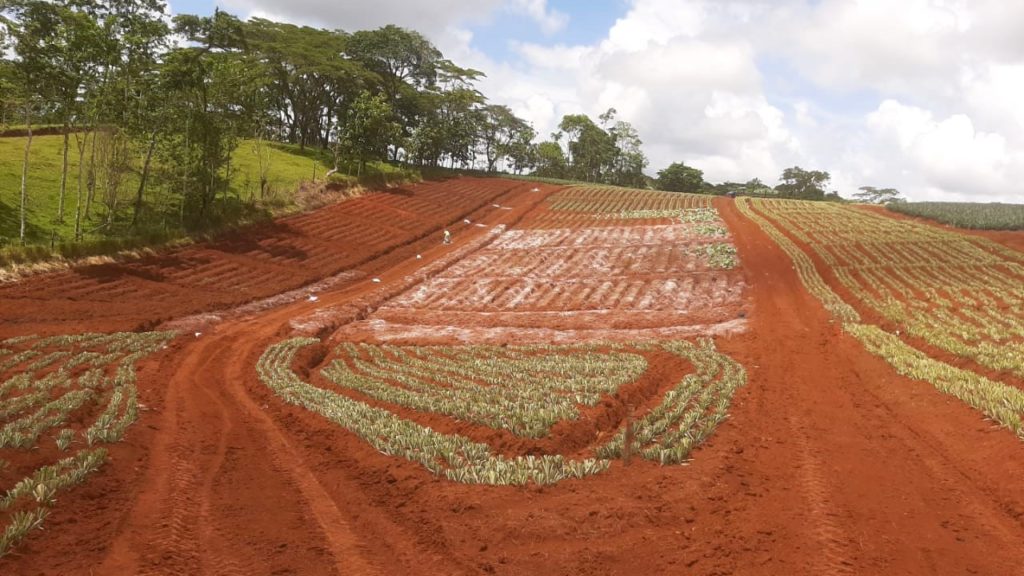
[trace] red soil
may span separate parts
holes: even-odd
[[[876,325],[891,333],[897,333],[902,327],[898,324],[886,318],[847,287],[836,275],[820,255],[806,242],[795,236],[784,231],[789,239],[801,248],[815,264],[816,269],[829,286],[842,300],[855,308],[860,315],[863,322]],[[903,341],[933,358],[955,367],[971,371],[995,381],[1019,388],[1024,388],[1024,380],[1010,370],[996,370],[985,366],[969,358],[952,353],[930,343],[922,338],[904,333],[899,336]],[[969,231],[973,235],[987,238],[1009,247],[1024,250],[1024,232]],[[860,208],[885,216],[892,216],[899,220],[909,220],[921,223],[927,223],[951,232],[969,232],[964,230],[947,226],[922,218],[914,218],[890,211],[880,206],[861,206]],[[929,296],[923,292],[915,291],[914,297],[919,301],[927,301]],[[770,216],[761,212],[761,216],[776,224],[780,230],[785,230]],[[870,261],[874,255],[865,254]]]
[[[717,203],[738,247],[750,300],[749,331],[716,338],[717,346],[747,367],[750,382],[736,394],[730,417],[687,466],[662,467],[639,460],[592,478],[539,488],[465,486],[438,479],[414,464],[381,454],[339,427],[276,398],[256,377],[255,361],[269,344],[292,332],[292,319],[360,303],[364,316],[404,289],[409,279],[463,247],[485,242],[490,227],[458,230],[453,247],[439,245],[436,234],[411,250],[395,249],[356,266],[369,275],[325,289],[316,303],[302,300],[246,314],[224,314],[198,337],[181,336],[167,352],[144,363],[140,377],[141,401],[149,408],[122,443],[112,447],[110,464],[83,486],[63,495],[43,531],[34,534],[15,556],[0,560],[1,574],[780,574],[1013,574],[1024,564],[1024,444],[926,383],[903,379],[839,330],[819,303],[804,290],[787,256],[725,199]],[[116,300],[65,306],[59,297],[61,281],[42,276],[5,290],[21,290],[16,307],[3,292],[0,332],[16,334],[39,329],[77,331],[127,326],[216,307],[216,295],[178,302],[171,287],[165,299],[143,282],[130,284]],[[516,224],[552,187],[536,194],[518,186],[499,202],[516,210],[483,209],[477,218],[487,226]],[[223,261],[243,264],[242,272],[264,264],[258,251]],[[658,364],[654,376],[676,380],[687,367]],[[343,226],[335,206],[309,217]],[[515,184],[474,183],[497,194]],[[154,265],[151,272],[169,277],[174,271]],[[334,273],[352,263],[322,266]]]
[[[492,203],[529,189],[525,183],[498,179],[461,179],[413,186],[356,198],[310,213],[282,219],[264,227],[218,241],[126,263],[86,266],[0,287],[0,335],[125,330],[153,327],[161,322],[194,313],[227,308],[303,286],[346,269],[369,274],[383,269],[418,249],[435,244],[444,225],[456,232],[466,227],[462,219],[493,211]]]

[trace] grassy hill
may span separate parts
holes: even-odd
[[[197,232],[184,228],[180,216],[182,197],[180,184],[176,186],[172,172],[154,169],[147,184],[142,225],[130,226],[141,169],[134,164],[115,187],[107,187],[103,175],[98,176],[95,195],[87,217],[82,219],[83,241],[74,243],[76,198],[78,189],[78,152],[75,136],[70,141],[68,177],[63,221],[58,218],[63,138],[60,134],[33,137],[27,183],[26,248],[19,243],[19,198],[25,137],[0,137],[0,265],[48,258],[52,243],[55,253],[70,256],[105,253],[119,249],[154,244]],[[296,194],[303,182],[323,179],[330,168],[331,159],[319,150],[275,143],[259,145],[254,140],[242,140],[232,155],[228,190],[217,199],[215,218],[205,232],[260,220],[297,209]],[[410,179],[415,175],[383,163],[370,166],[369,181]],[[267,167],[267,188],[264,194],[260,193],[260,152]],[[332,180],[348,186],[359,183],[354,177],[335,175]],[[91,139],[85,139],[86,163],[91,151]],[[135,164],[140,164],[144,153],[137,153]],[[83,190],[83,216],[86,201]]]

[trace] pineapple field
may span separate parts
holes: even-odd
[[[790,200],[738,198],[484,178],[459,178],[370,193],[215,240],[127,259],[26,276],[0,284],[0,574],[823,574],[1018,573],[1024,561],[1024,255],[1014,231],[988,237],[859,206]]]

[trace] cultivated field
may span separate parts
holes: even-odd
[[[359,197],[249,233],[134,260],[39,275],[0,286],[0,527],[0,574],[831,574],[1015,574],[1024,564],[1024,367],[1024,255],[1012,245],[860,208],[820,203],[724,198],[601,187],[564,187],[504,180],[462,178]]]

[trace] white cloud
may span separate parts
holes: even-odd
[[[768,102],[763,93],[755,48],[739,35],[731,37],[702,37],[719,15],[737,11],[723,3],[683,3],[660,0],[641,0],[609,30],[608,37],[590,46],[514,44],[521,68],[499,68],[489,81],[497,85],[505,74],[513,74],[529,92],[484,89],[486,93],[523,111],[544,136],[554,130],[563,113],[583,112],[595,117],[613,106],[619,117],[634,124],[645,143],[652,173],[675,161],[685,161],[704,170],[708,179],[720,180],[759,177],[770,180],[784,168],[800,146],[785,127],[784,113]]]
[[[940,190],[948,198],[967,198],[973,194],[984,195],[994,199],[1009,200],[1015,196],[1016,187],[1024,176],[1024,152],[1010,148],[1006,137],[1001,134],[979,131],[969,115],[957,114],[944,118],[935,118],[931,112],[893,100],[886,100],[866,118],[867,127],[874,137],[875,146],[879,152],[892,151],[892,155],[903,167],[891,166],[888,171],[899,172],[921,182],[926,193],[933,194]]]
[[[551,9],[547,6],[547,0],[511,0],[509,3],[509,9],[514,12],[522,13],[528,16],[537,22],[545,34],[553,34],[565,28],[569,21],[569,17],[564,13],[557,10]]]

